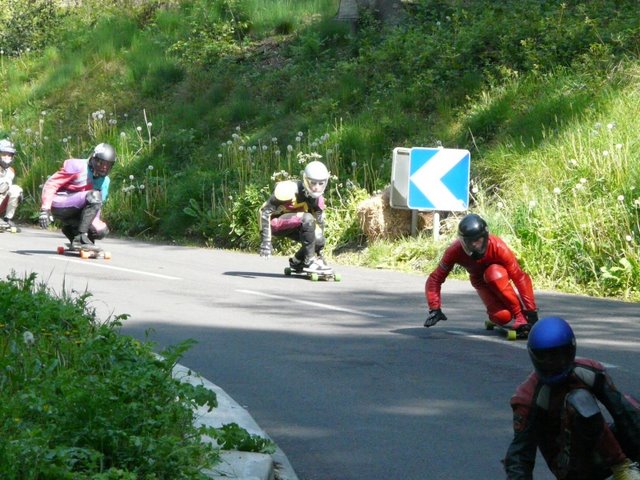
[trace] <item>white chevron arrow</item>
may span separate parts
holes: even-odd
[[[432,157],[411,176],[410,179],[421,193],[433,204],[436,209],[447,211],[459,211],[465,209],[464,200],[455,197],[446,185],[442,182],[442,178],[461,161],[466,157],[466,151],[453,149],[443,149]]]

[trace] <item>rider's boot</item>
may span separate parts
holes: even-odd
[[[71,243],[71,247],[74,248],[93,247],[94,243],[90,240],[87,234],[88,233],[78,233],[73,239]]]
[[[516,337],[522,339],[527,339],[532,326],[522,314],[515,319],[514,323],[513,328],[516,332]]]

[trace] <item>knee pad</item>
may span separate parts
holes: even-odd
[[[581,418],[589,418],[601,413],[601,412],[596,399],[589,391],[583,388],[580,388],[572,391],[565,396],[565,406],[572,408]]]
[[[315,219],[313,215],[309,213],[305,213],[302,215],[301,222],[301,229],[304,231],[315,231],[315,227],[316,223]]]
[[[596,399],[587,389],[576,389],[567,394],[565,398],[565,413],[572,428],[577,435],[585,440],[595,440],[600,434],[604,426],[604,419]]]
[[[101,192],[96,190],[93,190],[87,193],[86,198],[87,204],[95,205],[98,204],[102,204],[102,196]]]
[[[512,319],[512,314],[508,309],[499,310],[494,312],[489,313],[489,318],[492,322],[503,326],[508,324]]]
[[[506,280],[507,282],[509,279],[508,274],[506,270],[503,266],[496,264],[492,264],[483,272],[483,278],[486,283],[492,284],[496,284]]]
[[[10,196],[14,198],[16,198],[16,197],[20,199],[22,198],[23,190],[20,186],[16,185],[12,185],[10,188]]]
[[[101,240],[105,238],[109,233],[109,229],[106,227],[104,228],[99,231],[92,229],[88,232],[88,235],[91,240]]]

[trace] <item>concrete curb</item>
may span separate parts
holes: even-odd
[[[211,478],[215,480],[299,480],[283,451],[276,445],[276,452],[272,455],[248,452],[228,451],[221,451],[221,462],[213,469],[204,472]],[[203,406],[196,411],[196,424],[209,426],[218,428],[226,424],[235,423],[250,433],[272,440],[258,425],[251,415],[228,395],[223,389],[178,363],[173,370],[173,377],[181,381],[197,386],[201,385],[215,392],[218,402],[218,407],[209,412]],[[208,440],[215,443],[213,439]]]

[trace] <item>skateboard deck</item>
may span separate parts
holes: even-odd
[[[70,244],[66,244],[63,246],[57,246],[57,253],[61,255],[68,255],[77,256],[83,259],[88,259],[92,258],[99,259],[104,259],[106,260],[111,259],[111,252],[105,251],[99,247],[82,247],[70,248]]]
[[[518,339],[516,331],[512,329],[495,324],[489,320],[485,320],[485,326],[486,330],[495,330],[504,335],[509,341],[514,341]]]
[[[3,232],[16,233],[20,231],[18,227],[7,227],[9,228],[0,227],[0,233]]]
[[[342,278],[339,273],[336,273],[332,270],[320,271],[309,271],[305,269],[299,270],[294,269],[290,267],[286,267],[284,270],[284,274],[287,276],[302,276],[307,278],[312,281],[327,280],[332,280],[336,282],[340,282]]]

